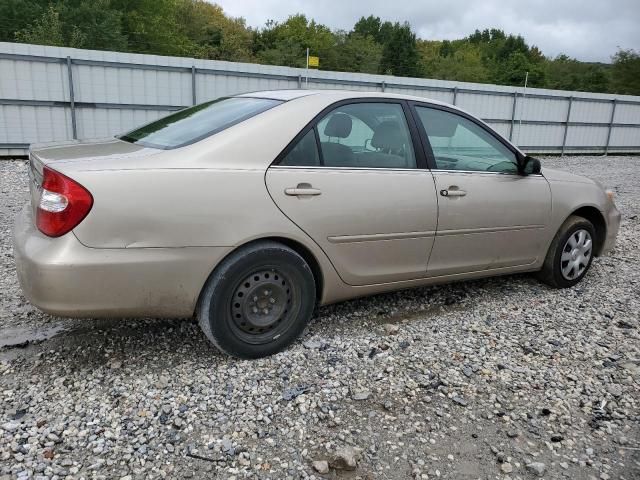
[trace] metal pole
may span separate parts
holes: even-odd
[[[520,117],[518,127],[518,143],[521,130],[523,114],[524,114],[524,108],[526,104],[526,91],[528,80],[528,70],[526,73],[523,92],[522,97],[522,105],[520,109]]]
[[[612,103],[612,107],[609,125],[608,131],[605,148],[605,151],[604,156],[608,155],[608,153],[610,142],[611,135],[612,131],[616,108],[617,103],[617,99],[613,99]]]
[[[301,89],[302,87],[302,76],[300,75],[298,75],[298,89]]]
[[[568,107],[567,111],[565,127],[561,151],[561,155],[564,155],[568,130],[571,113],[573,98],[572,96],[568,98]]]
[[[517,91],[513,91],[513,97],[512,112],[510,129],[509,134],[509,139],[511,142],[513,135],[515,120],[515,116],[517,104]]]
[[[309,68],[309,49],[307,46],[306,53],[306,78],[305,87],[308,88],[308,84]]]
[[[71,115],[72,131],[73,139],[75,140],[78,138],[77,133],[76,112],[75,107],[74,90],[73,83],[72,64],[71,57],[67,56],[66,60],[68,75],[69,90],[70,104]]]
[[[453,89],[453,100],[452,104],[455,105],[457,105],[456,104],[458,89],[459,88],[455,87]]]
[[[381,83],[381,91],[384,92],[385,92],[386,87],[386,83],[387,82],[383,81]]]
[[[191,70],[191,76],[192,96],[192,105],[196,105],[197,101],[196,90],[196,70],[195,65],[192,65]]]

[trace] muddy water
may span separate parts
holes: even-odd
[[[0,330],[0,349],[25,346],[32,343],[39,343],[55,336],[66,329],[61,325],[53,325],[49,326],[36,328],[30,328],[26,327],[22,328],[5,328]]]

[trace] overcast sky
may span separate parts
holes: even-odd
[[[640,50],[640,0],[372,0],[362,1],[340,0],[214,0],[231,16],[245,18],[251,27],[262,27],[268,19],[283,21],[291,14],[302,13],[331,28],[349,30],[360,17],[372,14],[384,20],[399,21],[408,20],[421,39],[460,39],[478,29],[497,27],[511,33],[523,35],[529,44],[537,45],[547,57],[564,53],[584,61],[599,61],[608,62],[618,47]]]

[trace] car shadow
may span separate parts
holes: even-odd
[[[41,358],[53,355],[63,356],[68,367],[75,365],[79,368],[117,367],[123,364],[132,364],[158,360],[158,365],[165,369],[168,358],[181,362],[206,359],[210,367],[229,361],[229,357],[221,353],[212,345],[201,331],[195,318],[187,319],[161,319],[155,318],[133,319],[59,319],[48,316],[43,324],[54,333],[50,336],[42,335],[36,327],[33,331],[33,339],[26,338],[20,343],[3,347],[0,351],[0,360],[8,360],[33,357]],[[371,322],[382,323],[404,322],[453,310],[464,310],[493,295],[507,296],[522,295],[524,291],[538,291],[545,288],[529,275],[520,274],[434,286],[416,288],[360,298],[318,308],[298,345],[314,335],[328,337],[345,332],[345,329],[358,330],[361,320],[365,329],[370,328]],[[58,319],[61,328],[55,326]]]

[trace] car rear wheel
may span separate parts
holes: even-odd
[[[287,347],[301,334],[312,315],[316,297],[314,277],[308,264],[297,252],[280,243],[264,241],[249,245],[234,252],[217,267],[208,280],[200,296],[197,315],[200,326],[211,342],[225,353],[241,358],[258,358],[273,354]]]
[[[571,287],[580,282],[590,268],[594,254],[594,240],[596,236],[593,224],[584,218],[576,216],[570,216],[561,227],[554,238],[548,252],[542,269],[538,275],[541,281],[555,288],[566,288]]]

